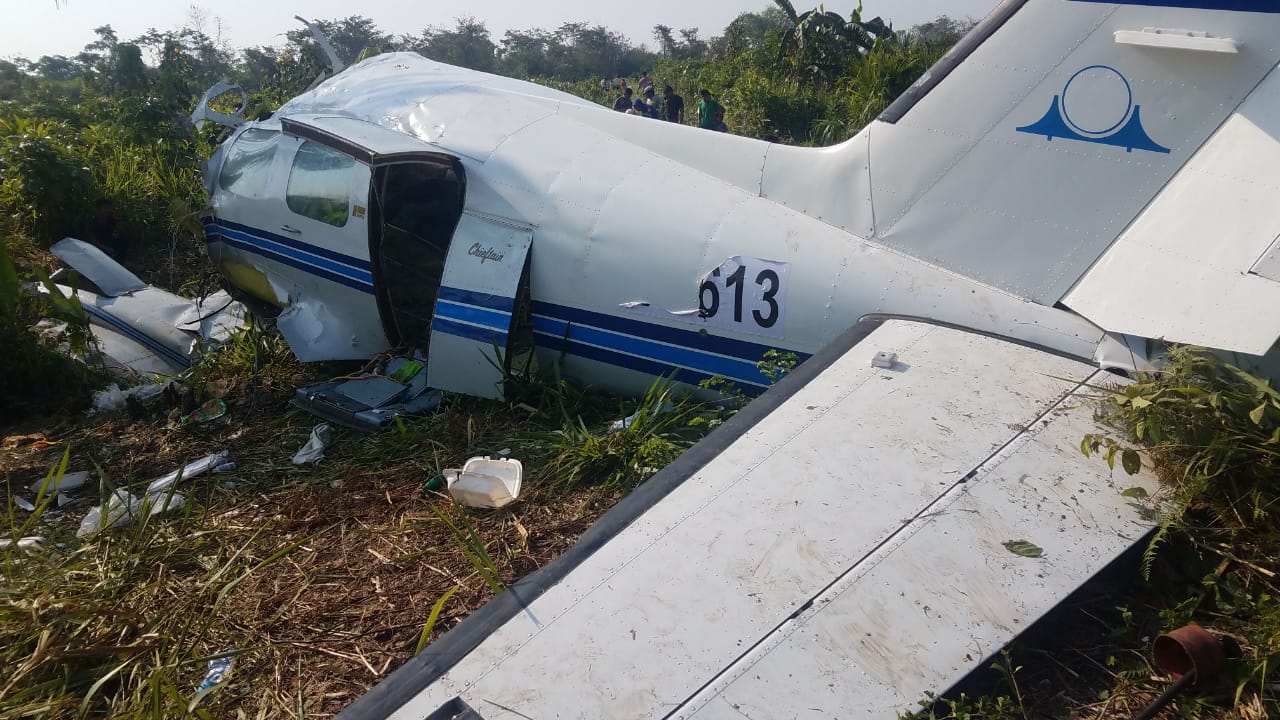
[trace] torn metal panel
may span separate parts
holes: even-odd
[[[221,342],[246,323],[246,309],[223,290],[202,299],[188,299],[144,283],[132,273],[92,245],[68,237],[53,246],[55,254],[85,278],[93,288],[76,290],[60,284],[54,287],[66,297],[75,294],[90,320],[90,328],[109,367],[129,370],[150,377],[174,375],[188,368],[201,341]]]
[[[330,312],[325,302],[307,298],[293,301],[276,319],[276,326],[300,361],[308,362],[348,359],[363,359],[366,355],[363,349],[358,346],[355,331]]]
[[[146,288],[147,284],[101,250],[87,242],[68,237],[54,244],[50,249],[53,254],[91,283],[99,294],[111,297],[125,295]]]

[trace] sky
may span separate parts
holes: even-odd
[[[229,0],[193,4],[179,0],[17,0],[5,0],[4,22],[0,24],[0,58],[24,57],[34,60],[43,55],[74,55],[94,39],[93,28],[109,23],[121,39],[131,39],[151,28],[166,30],[186,25],[194,8],[206,16],[205,33],[216,37],[214,18],[221,18],[222,35],[234,47],[283,44],[283,31],[301,26],[292,17],[299,14],[310,19],[336,19],[358,14],[372,18],[381,29],[392,34],[415,33],[430,25],[452,25],[454,18],[468,14],[485,21],[496,43],[506,29],[553,28],[565,22],[583,21],[607,26],[628,36],[633,42],[653,44],[651,29],[656,23],[678,28],[698,27],[704,39],[718,34],[740,12],[758,11],[770,5],[766,0],[424,0],[362,0],[358,2],[330,0],[283,2],[279,0]],[[980,17],[996,5],[996,0],[864,0],[864,19],[880,15],[902,29],[945,13],[955,17]],[[827,9],[848,12],[856,5],[856,0],[826,2]],[[792,0],[800,12],[818,4],[812,0]]]

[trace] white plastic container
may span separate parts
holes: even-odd
[[[488,456],[470,458],[461,469],[447,469],[443,471],[449,493],[456,502],[470,507],[485,508],[500,508],[516,500],[520,490],[522,478],[522,463],[513,459],[493,459]]]

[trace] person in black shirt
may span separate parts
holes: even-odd
[[[120,233],[117,227],[114,205],[110,199],[102,198],[95,203],[95,215],[90,221],[88,231],[88,241],[105,252],[118,262],[125,261],[128,248],[128,242]]]
[[[633,92],[630,87],[624,87],[623,94],[616,98],[612,108],[616,111],[625,112],[633,107],[632,98]]]
[[[674,92],[673,88],[669,85],[665,85],[663,91],[665,119],[670,122],[679,123],[683,123],[684,102],[682,97]]]

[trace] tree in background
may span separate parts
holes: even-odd
[[[492,42],[491,35],[484,22],[468,16],[456,19],[453,29],[434,27],[425,28],[418,37],[405,36],[400,44],[400,49],[415,51],[427,58],[449,64],[486,72],[495,72],[498,68],[497,46]]]

